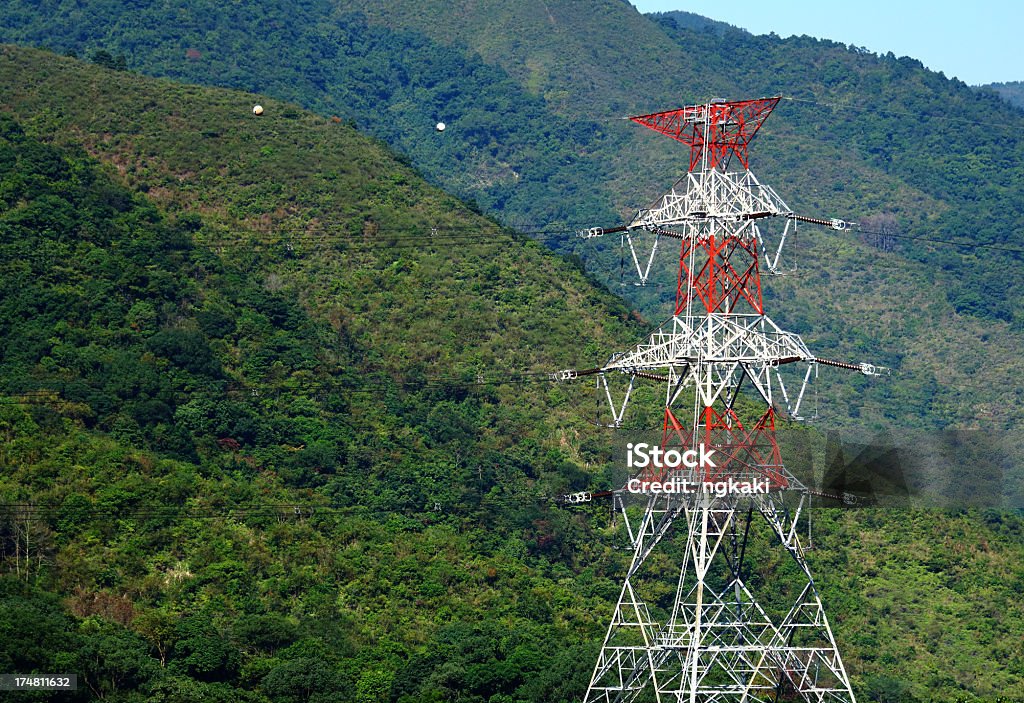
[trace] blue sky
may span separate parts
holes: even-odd
[[[630,0],[642,12],[683,10],[726,22],[758,34],[775,33],[783,37],[804,34],[864,47],[878,53],[892,52],[898,56],[906,55],[920,60],[929,68],[972,84],[1024,80],[1024,3],[1019,0],[973,0],[925,2],[921,0],[778,0],[729,0]]]

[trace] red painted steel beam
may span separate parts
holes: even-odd
[[[666,135],[689,146],[691,151],[689,171],[708,169],[719,167],[726,168],[734,155],[745,168],[749,168],[749,144],[764,121],[782,98],[773,97],[750,100],[726,102],[715,102],[644,115],[629,117],[630,120]]]

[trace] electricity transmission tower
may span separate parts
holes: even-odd
[[[798,220],[847,230],[847,222],[798,216],[749,170],[748,145],[780,98],[731,102],[716,102],[630,118],[689,146],[689,172],[649,209],[641,210],[628,225],[606,230],[596,228],[580,233],[584,238],[619,233],[643,285],[651,277],[657,251],[678,243],[675,304],[670,318],[631,350],[615,355],[599,369],[561,371],[562,379],[595,376],[600,395],[611,409],[612,425],[620,427],[638,384],[652,381],[665,389],[660,437],[625,488],[612,492],[616,511],[622,514],[633,552],[584,701],[855,701],[853,691],[807,562],[798,527],[810,490],[784,466],[776,436],[776,417],[800,418],[806,388],[820,365],[838,366],[877,376],[879,369],[869,364],[850,364],[816,358],[797,335],[782,330],[765,314],[760,275],[763,268],[775,273],[783,245]],[[772,242],[761,226],[774,219],[786,224]],[[625,390],[616,399],[616,377]]]

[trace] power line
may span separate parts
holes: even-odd
[[[886,117],[899,118],[911,118],[915,120],[927,119],[945,121],[982,127],[986,129],[1003,128],[1010,130],[1016,135],[1020,130],[1019,126],[1005,123],[976,120],[946,114],[942,115],[874,108],[862,103],[851,102],[845,103],[833,102],[817,99],[802,98],[783,95],[782,99],[791,102],[796,102],[816,105],[822,107],[827,107],[835,111],[868,113]],[[1007,114],[1011,114],[1013,110],[1011,106],[1007,105]]]
[[[379,232],[373,236],[323,229],[312,232],[303,228],[299,236],[300,229],[275,228],[273,233],[239,235],[231,237],[197,238],[186,246],[162,247],[162,251],[186,251],[201,247],[213,249],[240,246],[260,245],[281,247],[288,251],[295,251],[295,245],[342,244],[350,250],[359,251],[417,249],[448,245],[506,245],[519,240],[516,234],[496,235],[492,233],[482,233],[468,228],[464,231],[432,228],[421,231],[412,229],[390,230],[383,235]],[[942,239],[921,235],[900,234],[888,231],[872,230],[855,225],[849,229],[861,233],[960,248],[1000,251],[1013,254],[1024,254],[1024,248],[989,242],[967,242]],[[586,227],[566,228],[525,231],[519,234],[541,241],[561,238],[568,234],[576,235]],[[52,259],[52,254],[36,251],[17,254],[18,258]],[[113,248],[108,244],[104,248]]]
[[[454,514],[459,507],[458,513],[470,515],[474,506],[456,506],[450,501],[432,498],[428,496],[424,507],[416,508],[405,506],[373,508],[362,505],[337,506],[305,501],[283,502],[262,502],[225,506],[152,505],[131,507],[97,505],[91,500],[89,505],[75,506],[69,510],[64,503],[59,504],[28,501],[13,501],[0,503],[0,517],[37,521],[58,519],[68,510],[87,519],[110,522],[127,520],[168,519],[240,519],[256,517],[272,517],[301,519],[329,516],[389,517],[396,514],[402,514],[426,517],[432,514]],[[554,502],[554,498],[543,493],[521,492],[516,494],[504,493],[497,496],[487,494],[480,497],[480,504],[506,506],[514,504]],[[498,469],[498,465],[483,468]]]
[[[472,379],[467,379],[463,376],[436,376],[419,379],[371,379],[360,382],[358,386],[335,388],[310,385],[290,386],[269,392],[250,386],[224,389],[217,397],[227,394],[256,399],[285,396],[291,393],[309,392],[316,398],[324,399],[333,396],[347,396],[359,394],[401,389],[408,392],[508,385],[526,385],[555,382],[552,372],[519,372],[497,375],[493,372],[486,374],[474,374]],[[54,403],[66,403],[85,402],[88,398],[79,399],[74,396],[86,396],[92,393],[103,393],[102,389],[89,386],[76,388],[70,399],[66,394],[67,386],[63,383],[21,391],[9,390],[0,392],[8,397],[0,397],[0,405],[44,405]],[[156,394],[155,399],[168,396],[203,397],[201,393],[174,390],[167,394]]]

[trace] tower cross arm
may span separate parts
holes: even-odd
[[[736,156],[744,168],[748,168],[749,143],[780,100],[781,96],[772,97],[738,101],[713,101],[705,104],[688,106],[672,110],[630,117],[631,121],[647,127],[685,144],[690,147],[690,171],[694,170],[703,165],[709,168],[726,167],[732,156]]]

